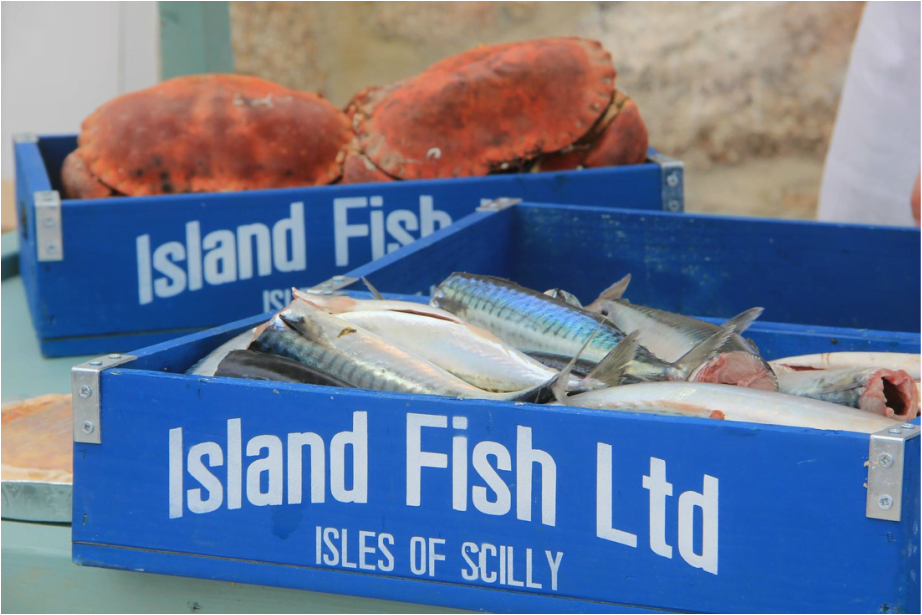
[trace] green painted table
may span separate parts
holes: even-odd
[[[252,585],[77,566],[71,562],[71,533],[69,524],[30,523],[3,519],[0,540],[2,555],[2,587],[0,591],[0,611],[24,613],[158,613],[207,612],[240,613],[266,612],[279,613],[394,613],[462,612],[413,604]],[[0,343],[0,395],[4,403],[48,393],[70,393],[70,367],[93,357],[42,358],[30,320],[22,281],[9,266],[16,247],[15,234],[3,235],[4,277],[0,291],[0,309],[2,316]]]

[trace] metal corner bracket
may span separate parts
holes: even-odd
[[[482,212],[487,212],[500,211],[508,208],[522,202],[522,199],[516,198],[501,197],[496,199],[481,199],[481,204],[477,207],[475,211]]]
[[[13,139],[14,143],[20,144],[31,143],[38,143],[38,137],[36,133],[30,132],[23,132],[21,133],[17,133],[13,135]]]
[[[684,163],[661,153],[657,152],[649,156],[650,160],[661,167],[661,191],[663,210],[673,212],[684,212]]]
[[[35,230],[37,258],[38,262],[60,261],[64,259],[62,232],[61,199],[58,191],[52,190],[48,191],[36,191],[33,195],[35,207]]]
[[[100,374],[103,370],[132,361],[137,357],[131,355],[111,354],[74,366],[71,371],[74,431],[74,442],[101,444],[101,399]]]
[[[874,433],[870,435],[867,489],[866,516],[870,518],[900,522],[901,516],[904,468],[904,453],[906,440],[920,436],[920,427],[909,422]]]

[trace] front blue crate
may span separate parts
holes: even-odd
[[[73,556],[77,564],[260,584],[496,612],[919,612],[919,437],[906,441],[899,522],[866,517],[869,445],[867,434],[593,410],[183,375],[196,360],[227,339],[266,320],[265,314],[135,352],[132,360],[101,372],[100,443],[75,442]],[[780,355],[854,348],[919,352],[919,334],[756,324],[749,330],[763,348]]]

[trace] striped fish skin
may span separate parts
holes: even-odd
[[[374,334],[328,313],[297,298],[289,307],[276,315],[254,343],[251,348],[279,354],[301,361],[359,388],[395,392],[440,395],[464,398],[490,399],[506,401],[545,401],[552,396],[549,387],[557,377],[545,385],[524,390],[501,393],[487,392],[466,382],[423,358],[391,344]]]
[[[333,347],[324,339],[306,337],[291,327],[277,314],[249,348],[256,350],[273,353],[299,361],[359,388],[393,392],[461,396],[470,395],[478,391],[469,385],[465,391],[451,386],[450,375],[432,365],[409,356],[406,352],[394,348],[378,339],[369,339],[369,335],[343,322],[333,334],[334,340],[338,334],[345,338],[362,338],[358,345],[343,343]]]
[[[221,361],[214,375],[220,377],[227,377],[340,387],[352,387],[348,383],[333,377],[304,363],[275,354],[260,352],[252,350],[233,350]]]
[[[389,311],[363,311],[340,314],[340,318],[382,337],[389,342],[426,359],[479,388],[490,391],[515,391],[541,385],[555,376],[559,370],[550,369],[510,346],[486,330],[472,325],[456,323],[420,315]]]
[[[543,352],[573,357],[590,337],[595,335],[580,358],[599,363],[625,336],[622,331],[605,321],[604,317],[500,278],[455,272],[439,285],[431,299],[430,304],[453,314],[470,323],[484,328],[520,350]],[[682,379],[688,375],[675,366],[660,359],[641,346],[635,359],[625,370],[626,376],[636,381]]]
[[[380,311],[384,310],[423,315],[459,323],[463,323],[456,316],[446,311],[438,309],[425,303],[418,303],[407,301],[384,299],[374,299],[368,300],[356,299],[346,295],[325,295],[305,292],[292,288],[294,297],[304,300],[333,314],[367,311]]]
[[[528,350],[526,354],[551,369],[559,371],[565,368],[572,358],[564,355]],[[596,363],[579,358],[572,369],[572,373],[578,377],[583,377],[587,375],[596,367]]]

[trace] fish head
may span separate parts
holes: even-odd
[[[748,352],[736,350],[728,352],[722,352],[695,370],[688,381],[726,384],[770,391],[778,391],[777,377],[766,361],[759,356]]]

